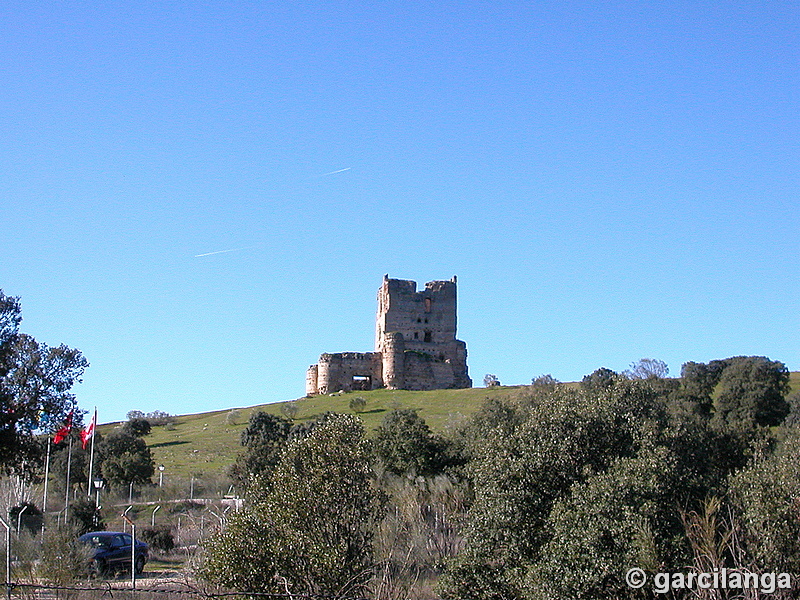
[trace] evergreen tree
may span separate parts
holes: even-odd
[[[321,595],[336,597],[362,595],[373,574],[373,533],[383,511],[382,495],[373,486],[368,447],[360,420],[350,415],[333,415],[317,425],[307,436],[295,438],[289,442],[273,475],[280,487],[256,482],[249,492],[249,502],[246,508],[232,517],[226,528],[208,543],[202,574],[209,581],[244,592],[264,592]]]

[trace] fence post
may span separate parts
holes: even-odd
[[[133,507],[129,506],[122,514],[123,519],[129,524],[131,525],[132,531],[131,556],[131,579],[132,589],[135,593],[136,585],[136,527],[133,521],[127,516],[127,512]]]
[[[11,582],[11,537],[10,533],[11,529],[10,525],[0,516],[0,522],[6,529],[6,572],[5,583],[7,599],[10,600],[12,587]]]

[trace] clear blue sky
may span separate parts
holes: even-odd
[[[468,343],[470,373],[478,386],[487,372],[512,385],[545,373],[573,381],[601,366],[621,371],[641,357],[662,358],[676,375],[682,363],[745,354],[766,355],[800,371],[800,5],[796,2],[559,2],[0,2],[0,289],[23,300],[23,330],[44,342],[80,348],[91,364],[76,392],[84,410],[99,405],[101,421],[121,419],[132,409],[188,413],[302,397],[305,369],[323,352],[373,350],[375,293],[384,274],[420,282],[459,276],[459,337]]]

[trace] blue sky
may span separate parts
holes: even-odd
[[[601,366],[621,371],[641,357],[660,358],[677,374],[682,363],[745,354],[766,355],[800,371],[800,230],[797,211],[800,198],[800,8],[796,2],[174,2],[0,2],[0,289],[23,300],[23,329],[45,343],[79,347],[91,364],[76,391],[83,409],[100,406],[100,421],[121,420],[130,409],[184,414],[302,397],[305,369],[323,352],[373,350],[375,294],[384,273],[421,282],[459,276],[459,337],[468,343],[470,373],[478,386],[489,372],[506,384],[526,383],[542,373],[573,381]]]

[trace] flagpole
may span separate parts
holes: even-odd
[[[91,498],[92,493],[93,471],[93,464],[95,445],[95,433],[97,425],[97,407],[95,406],[93,419],[91,425],[92,429],[91,434],[91,442],[90,459],[88,479],[87,490],[87,497]]]
[[[65,525],[68,521],[68,509],[69,505],[71,464],[72,437],[70,434],[69,439],[68,454],[68,458],[66,476],[65,508],[64,509],[64,519]]]
[[[49,477],[50,458],[51,448],[51,438],[52,437],[48,436],[47,441],[47,447],[46,460],[44,481],[43,504],[42,509],[43,513],[46,513],[47,509],[48,481]]]

